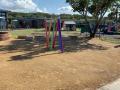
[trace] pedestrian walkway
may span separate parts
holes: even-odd
[[[99,90],[120,90],[120,79],[117,80],[109,84],[98,89]]]

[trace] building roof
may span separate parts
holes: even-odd
[[[0,19],[5,19],[5,17],[0,17]]]
[[[74,21],[64,21],[64,24],[70,24],[75,25],[77,23]]]
[[[2,13],[6,12],[5,13],[10,11],[6,10],[0,9],[0,12],[4,12]]]

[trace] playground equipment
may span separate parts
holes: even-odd
[[[46,35],[45,33],[46,41],[46,48],[54,49],[56,46],[57,34],[58,32],[58,36],[59,48],[61,51],[62,52],[64,52],[63,45],[62,37],[61,28],[61,20],[59,16],[57,20],[56,18],[53,22],[51,19],[49,24],[46,20],[45,23],[45,27]],[[52,29],[52,33],[51,31]]]

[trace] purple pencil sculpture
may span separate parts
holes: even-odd
[[[60,15],[58,18],[58,25],[56,26],[58,26],[59,38],[59,48],[63,54],[63,52],[64,52],[62,39],[61,28],[61,24]]]

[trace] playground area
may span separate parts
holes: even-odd
[[[38,30],[18,30],[14,31],[10,32],[11,37],[10,39],[5,41],[1,41],[0,46],[0,90],[95,90],[100,87],[119,78],[120,74],[120,48],[113,48],[119,44],[115,44],[103,41],[97,38],[90,40],[81,36],[79,31],[73,31],[69,32],[63,31],[62,33],[64,48],[64,53],[60,53],[60,52],[57,45],[55,46],[57,47],[52,50],[45,49],[45,45],[44,38],[39,42],[26,40],[22,39],[16,39],[16,37],[23,35],[32,35],[38,32],[41,37],[45,35],[45,32]]]
[[[112,90],[120,90],[120,28],[120,0],[57,0],[44,0],[46,1],[38,0],[0,0],[0,90],[107,90],[103,88],[109,87]],[[109,86],[112,82],[112,87]]]

